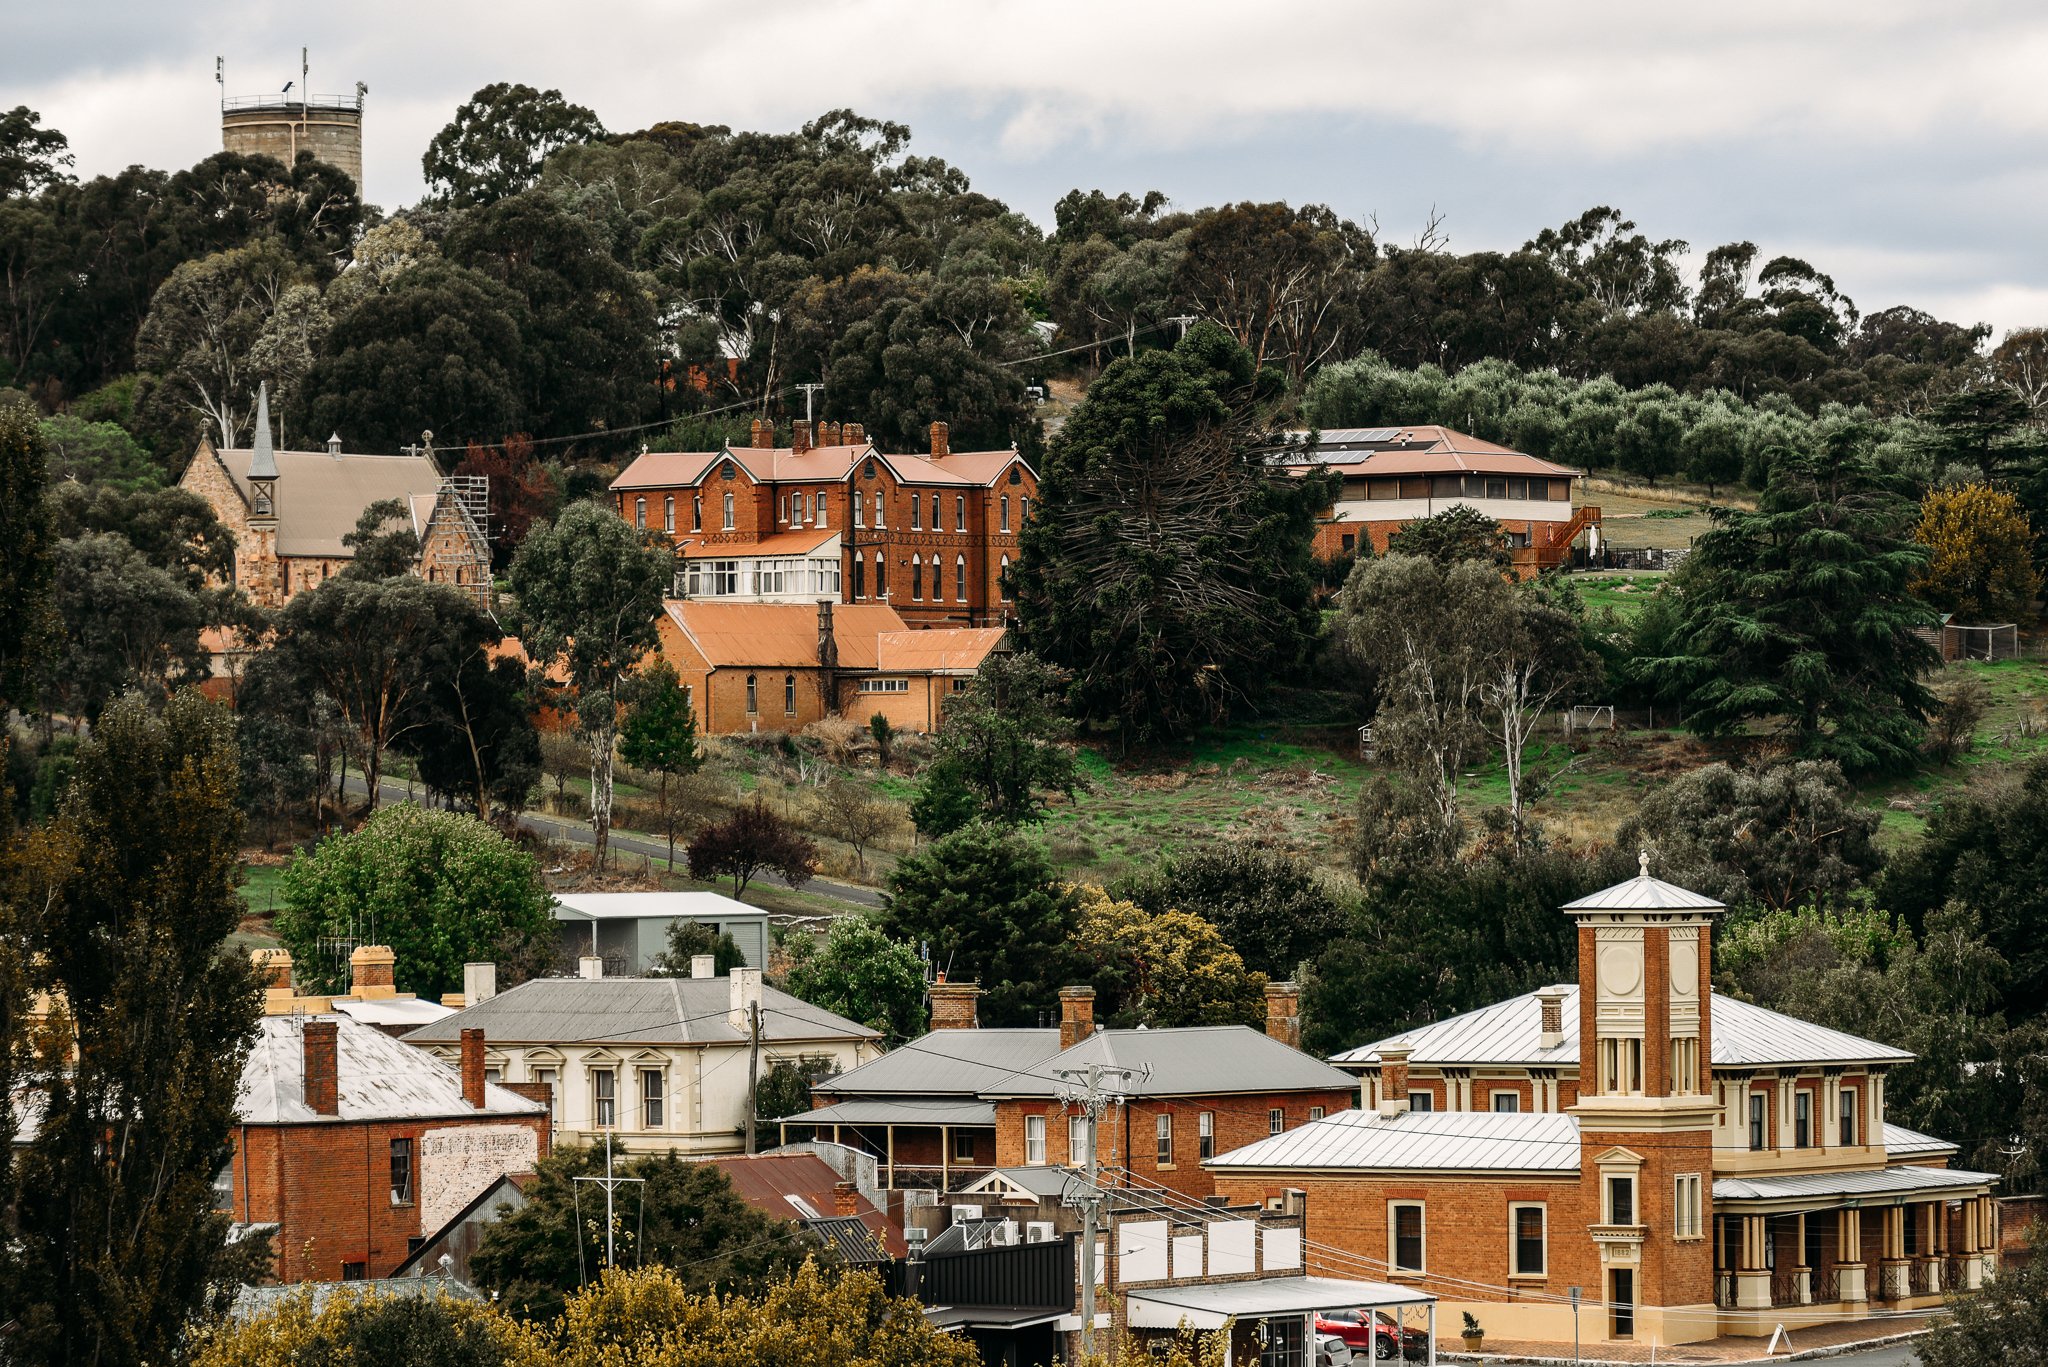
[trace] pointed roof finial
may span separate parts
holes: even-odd
[[[267,399],[267,381],[260,384],[249,475],[251,479],[274,479],[278,477],[278,469],[275,461]]]
[[[1646,847],[1639,851],[1639,863],[1640,877],[1649,877],[1650,854]]]

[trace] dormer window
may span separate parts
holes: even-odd
[[[735,468],[733,463],[729,459],[721,465],[721,478],[727,480],[731,480],[735,478]]]

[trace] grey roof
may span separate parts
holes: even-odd
[[[1348,1110],[1250,1144],[1203,1163],[1209,1169],[1274,1168],[1417,1172],[1498,1171],[1577,1174],[1580,1162],[1580,1131],[1576,1117],[1560,1113],[1414,1112],[1385,1117],[1376,1112]]]
[[[779,1118],[784,1123],[847,1124],[877,1124],[994,1127],[994,1104],[970,1099],[880,1098],[857,1098]]]
[[[335,1012],[366,1024],[418,1026],[439,1020],[454,1013],[454,1009],[440,1003],[414,997],[346,999],[332,1001]]]
[[[858,1216],[830,1216],[805,1219],[799,1222],[805,1229],[821,1238],[845,1264],[866,1265],[890,1262],[892,1257],[873,1230]]]
[[[1953,1155],[1959,1151],[1959,1145],[1888,1122],[1883,1127],[1884,1146],[1890,1158],[1921,1158]]]
[[[767,918],[767,911],[710,891],[556,894],[554,912],[555,920],[580,921],[625,919],[674,918],[730,920]]]
[[[1899,1165],[1877,1170],[1857,1170],[1742,1178],[1717,1178],[1713,1185],[1713,1200],[1764,1200],[1843,1196],[1876,1196],[1970,1189],[1995,1185],[2001,1180],[1996,1174],[1910,1165]]]
[[[1724,910],[1723,903],[1648,875],[1646,857],[1643,874],[1566,904],[1561,909],[1568,912],[1593,911]]]
[[[1010,1029],[935,1030],[862,1066],[813,1085],[813,1093],[837,1097],[896,1095],[973,1097],[1020,1070],[1033,1069],[1060,1052],[1058,1029]]]
[[[459,1071],[367,1024],[338,1016],[319,1017],[337,1023],[337,1116],[316,1114],[304,1101],[304,1048],[302,1027],[311,1017],[281,1016],[263,1018],[243,1070],[236,1105],[237,1121],[250,1124],[326,1123],[407,1118],[539,1114],[545,1107],[500,1086],[486,1083],[483,1108],[472,1107],[464,1098]]]
[[[997,1230],[1011,1222],[1002,1216],[976,1220],[956,1219],[937,1235],[930,1239],[921,1251],[926,1258],[952,1255],[995,1246],[994,1239]]]
[[[729,978],[617,978],[547,978],[531,980],[406,1035],[407,1044],[457,1043],[464,1028],[481,1028],[489,1044],[740,1044],[749,1033],[732,1021]],[[775,1043],[831,1039],[878,1039],[877,1031],[802,1001],[778,988],[762,986],[762,1040]]]
[[[994,1189],[999,1184],[1006,1183],[1042,1199],[1061,1198],[1076,1182],[1085,1188],[1087,1183],[1085,1171],[1053,1165],[1022,1165],[994,1169],[961,1189],[960,1195]]]
[[[1560,985],[1555,990],[1562,993],[1562,1041],[1551,1050],[1540,1049],[1541,1011],[1537,993],[1528,993],[1333,1055],[1332,1062],[1357,1066],[1378,1066],[1382,1046],[1407,1045],[1410,1066],[1488,1065],[1575,1068],[1579,1059],[1578,986]],[[1711,996],[1711,1063],[1716,1068],[1733,1070],[1806,1065],[1904,1062],[1913,1058],[1909,1052],[1824,1027],[1714,992]]]
[[[420,456],[332,455],[326,452],[276,451],[272,457],[277,473],[278,554],[352,559],[353,549],[343,546],[340,539],[353,531],[362,511],[374,502],[391,499],[405,504],[413,530],[423,533],[437,499],[441,477],[431,458]],[[244,449],[227,449],[216,454],[247,500],[254,452]]]
[[[1060,1070],[1099,1064],[1133,1069],[1138,1075],[1112,1085],[1126,1096],[1195,1096],[1321,1090],[1350,1092],[1357,1084],[1352,1076],[1246,1025],[1142,1030],[1102,1030],[1027,1071],[1019,1071],[981,1091],[987,1097],[1052,1097],[1069,1084],[1059,1076]]]

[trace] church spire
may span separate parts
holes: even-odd
[[[275,460],[267,399],[267,381],[260,384],[251,462],[249,472],[249,479],[274,479],[279,476]]]

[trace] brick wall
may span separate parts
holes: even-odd
[[[1356,1095],[1346,1090],[1136,1100],[1109,1113],[1102,1123],[1099,1159],[1106,1166],[1126,1167],[1143,1182],[1155,1182],[1191,1196],[1208,1196],[1218,1191],[1214,1176],[1200,1165],[1200,1126],[1203,1113],[1213,1116],[1215,1154],[1219,1155],[1270,1136],[1270,1109],[1281,1109],[1285,1128],[1291,1130],[1309,1122],[1311,1108],[1320,1107],[1326,1115],[1351,1107]],[[1007,1100],[996,1102],[995,1161],[998,1166],[1024,1165],[1026,1116],[1044,1116],[1046,1122],[1048,1164],[1066,1164],[1078,1161],[1068,1150],[1068,1112],[1054,1102]],[[1173,1163],[1158,1163],[1157,1120],[1161,1114],[1171,1116]]]

